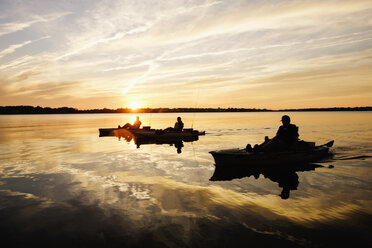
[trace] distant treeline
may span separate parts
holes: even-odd
[[[372,107],[345,107],[323,108],[316,108],[294,109],[273,110],[267,109],[245,108],[142,108],[134,110],[129,108],[107,109],[108,108],[99,109],[79,110],[75,108],[65,107],[56,108],[44,107],[36,106],[38,107],[28,106],[0,106],[0,114],[63,114],[86,113],[166,113],[189,112],[272,112],[276,111],[280,112],[301,111],[372,111]]]
[[[274,111],[284,112],[303,111],[372,111],[372,107],[371,106],[369,107],[342,107],[324,108],[313,108],[295,109],[288,109],[276,110]]]

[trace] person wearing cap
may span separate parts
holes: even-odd
[[[267,152],[276,151],[283,151],[288,150],[292,148],[297,144],[299,135],[298,132],[298,127],[295,125],[290,123],[290,117],[287,115],[283,115],[281,119],[282,124],[279,128],[277,132],[275,137],[269,140],[266,136],[265,138],[265,142],[259,145],[255,145],[253,149],[252,148],[249,143],[247,146],[246,149],[248,151],[269,151]]]
[[[291,147],[294,143],[298,141],[299,134],[298,133],[298,127],[295,125],[290,123],[290,117],[287,115],[283,115],[281,119],[281,121],[283,125],[279,127],[279,128],[276,135],[277,138],[282,141],[289,147]]]

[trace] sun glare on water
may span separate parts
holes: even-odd
[[[133,102],[129,104],[128,108],[129,108],[134,110],[139,108],[141,104],[138,102]]]

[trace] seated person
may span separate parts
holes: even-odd
[[[119,124],[118,128],[131,129],[139,129],[141,125],[141,121],[139,120],[139,116],[137,116],[135,121],[134,121],[133,125],[129,123],[127,123],[122,127],[121,128]]]
[[[181,119],[181,117],[177,117],[177,121],[174,126],[173,130],[176,131],[182,131],[184,126],[184,124]]]
[[[265,142],[259,145],[254,145],[256,146],[252,149],[250,145],[248,143],[247,147],[247,151],[283,151],[288,150],[292,148],[297,144],[299,135],[298,132],[298,128],[295,124],[290,124],[290,117],[286,115],[284,115],[281,120],[283,124],[284,125],[280,126],[275,137],[271,139],[269,139],[265,137]]]
[[[171,127],[166,128],[165,130],[168,131],[177,131],[181,132],[183,130],[184,124],[181,119],[181,117],[177,117],[177,122],[175,123],[173,128]]]

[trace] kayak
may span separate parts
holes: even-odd
[[[199,140],[199,135],[204,135],[206,132],[201,132],[194,130],[187,129],[181,132],[177,132],[170,130],[154,130],[149,128],[132,130],[121,128],[108,128],[106,129],[99,129],[100,133],[100,137],[103,136],[116,136],[119,140],[124,139],[128,142],[134,141],[134,143],[139,149],[141,145],[151,144],[155,144],[160,145],[167,144],[176,148],[178,153],[182,153],[183,142],[191,142]]]
[[[193,130],[192,128],[188,129],[184,129],[181,131],[177,131],[164,129],[152,129],[150,127],[146,127],[139,129],[134,129],[112,128],[99,128],[99,137],[106,136],[117,136],[118,133],[129,133],[138,138],[158,139],[162,140],[171,139],[182,139],[193,138],[197,137],[201,135],[205,135],[205,131],[201,132],[197,130]]]
[[[171,137],[163,138],[163,136],[155,137],[156,138],[148,137],[143,137],[139,136],[135,137],[135,144],[138,146],[148,144],[159,144],[159,145],[163,144],[167,144],[172,145],[181,142],[190,142],[197,141],[199,138],[199,136],[195,135],[196,136],[184,137]]]
[[[277,152],[249,152],[244,149],[230,149],[215,151],[210,151],[215,161],[215,167],[220,166],[224,167],[229,166],[244,166],[257,167],[273,165],[290,164],[300,163],[307,162],[314,162],[326,157],[329,156],[329,149],[333,144],[334,141],[331,141],[323,145],[317,146],[308,149],[300,150],[287,151]]]

